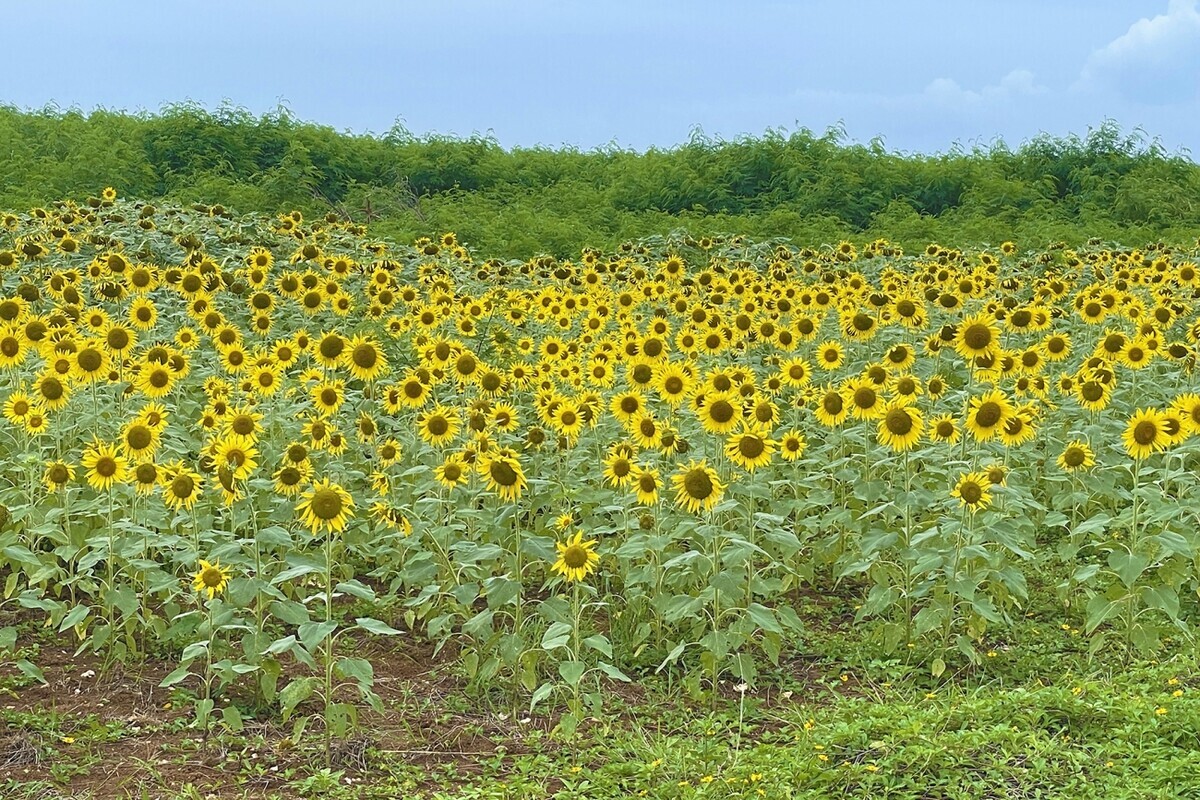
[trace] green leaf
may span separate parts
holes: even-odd
[[[286,721],[297,706],[309,698],[315,690],[318,684],[318,678],[311,676],[294,679],[279,694],[282,720]]]
[[[275,601],[268,606],[271,614],[284,623],[291,625],[300,625],[309,621],[309,613],[307,608],[301,603],[293,601]]]
[[[235,705],[231,704],[222,709],[221,715],[223,724],[233,733],[240,733],[243,729],[243,719],[239,711]]]
[[[598,634],[587,637],[582,640],[582,644],[602,654],[608,658],[612,658],[612,647],[607,637]]]
[[[338,659],[335,664],[335,668],[343,677],[354,680],[362,686],[369,687],[373,684],[374,675],[371,663],[367,659],[344,657]]]
[[[548,698],[554,689],[554,685],[550,683],[544,683],[537,687],[531,696],[529,709],[531,714],[536,705]]]
[[[49,684],[40,668],[26,659],[20,659],[15,663],[20,672],[44,685]]]
[[[757,626],[768,632],[775,633],[782,633],[783,630],[772,610],[758,603],[752,603],[746,610],[748,616]]]
[[[335,632],[338,626],[335,621],[324,621],[320,622],[308,622],[298,626],[297,635],[301,643],[309,650],[313,650]]]
[[[351,579],[337,584],[335,588],[336,591],[354,596],[367,601],[373,601],[377,598],[374,590],[355,579]]]
[[[1110,553],[1107,560],[1108,564],[1117,574],[1126,587],[1131,587],[1143,573],[1152,561],[1149,557],[1138,553],[1129,553],[1121,551],[1115,551]]]
[[[602,672],[610,678],[616,680],[628,683],[632,681],[631,678],[615,666],[601,660],[597,665]]]
[[[364,617],[355,619],[357,625],[371,633],[379,635],[401,635],[403,632],[394,628],[379,620],[371,618]]]
[[[1142,588],[1142,599],[1147,607],[1157,609],[1167,614],[1170,618],[1174,619],[1178,617],[1180,608],[1178,593],[1172,588],[1168,586],[1147,587]]]
[[[573,687],[578,685],[583,676],[586,671],[586,666],[583,662],[577,661],[563,661],[558,664],[558,671],[564,682]]]
[[[300,577],[321,571],[317,567],[310,565],[301,565],[284,570],[279,573],[272,579],[271,583],[275,585]]]
[[[164,688],[170,687],[183,680],[191,674],[190,669],[191,663],[190,661],[178,667],[170,673],[160,682],[159,687]]]
[[[72,628],[84,621],[88,616],[91,610],[89,606],[83,605],[78,605],[71,609],[63,619],[58,628],[59,633]]]
[[[553,622],[544,633],[541,644],[542,648],[549,651],[564,647],[568,645],[572,631],[572,626],[564,622]]]

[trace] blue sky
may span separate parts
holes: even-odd
[[[792,2],[690,0],[581,2],[450,0],[444,2],[215,0],[199,3],[62,0],[8,5],[0,102],[25,108],[46,106],[156,111],[167,103],[190,100],[212,108],[226,101],[259,114],[285,104],[297,117],[357,132],[385,133],[398,118],[413,133],[490,134],[504,145],[666,147],[685,141],[694,125],[720,138],[805,127],[818,132],[841,122],[852,140],[865,142],[878,135],[891,150],[935,152],[1003,139],[1012,147],[1041,132],[1083,134],[1109,117],[1129,131],[1138,125],[1173,152],[1183,148],[1200,157],[1200,0],[1011,0]]]

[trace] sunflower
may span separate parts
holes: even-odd
[[[851,414],[858,419],[879,419],[885,412],[886,404],[883,397],[875,383],[868,377],[863,377],[850,379],[843,384],[842,392]]]
[[[569,537],[565,542],[556,543],[558,557],[550,569],[554,572],[562,576],[567,583],[585,580],[597,568],[599,561],[599,556],[595,550],[597,539],[583,540],[583,531],[579,531],[573,537]]]
[[[971,513],[987,507],[991,502],[992,498],[990,492],[991,482],[985,472],[962,473],[950,496],[957,498],[961,506],[966,507]]]
[[[795,357],[783,361],[779,367],[779,377],[784,385],[795,388],[802,388],[810,382],[812,371],[810,364],[803,358]]]
[[[202,594],[207,593],[209,601],[214,599],[216,595],[222,593],[226,588],[232,576],[231,570],[222,566],[218,559],[211,563],[202,559],[199,562],[199,568],[192,577],[192,584],[195,591]]]
[[[258,450],[253,440],[234,434],[229,434],[214,442],[210,447],[210,454],[219,470],[223,468],[229,470],[234,480],[244,480],[250,477],[257,465]]]
[[[321,416],[329,416],[335,413],[346,400],[346,389],[344,381],[338,380],[326,380],[317,383],[310,389],[310,393],[314,407]]]
[[[118,453],[117,448],[98,440],[94,440],[84,450],[81,463],[87,474],[88,484],[98,491],[108,491],[114,484],[124,482],[127,478],[128,465],[124,457]]]
[[[794,461],[799,459],[803,454],[807,444],[806,439],[800,431],[792,429],[786,432],[780,437],[780,453],[782,458],[787,461]]]
[[[322,531],[329,532],[340,532],[344,530],[349,519],[353,517],[354,502],[352,496],[341,486],[326,478],[318,482],[314,482],[305,492],[295,511],[300,514],[302,523],[315,535]]]
[[[631,459],[631,452],[625,448],[612,450],[604,460],[604,470],[603,475],[606,482],[616,488],[623,488],[631,484],[636,478],[636,469]]]
[[[559,402],[548,422],[555,431],[573,442],[579,435],[582,430],[584,422],[583,414],[579,406],[571,401],[566,400]]]
[[[673,477],[672,482],[676,492],[676,505],[686,508],[693,513],[710,510],[720,501],[725,487],[720,481],[717,472],[706,464],[706,460],[692,461],[681,467]]]
[[[961,436],[961,432],[954,417],[949,415],[941,415],[931,420],[929,428],[929,436],[932,441],[944,442],[952,444],[958,442]]]
[[[627,425],[644,411],[646,406],[645,400],[642,394],[636,391],[627,391],[614,396],[610,402],[610,408],[615,418],[623,425]]]
[[[886,445],[896,452],[908,451],[917,445],[923,431],[923,421],[921,413],[915,408],[908,405],[906,400],[900,398],[891,401],[886,405],[883,414],[879,419],[877,429],[877,436],[880,443]]]
[[[967,430],[979,441],[986,441],[1000,434],[1016,412],[1006,396],[1000,390],[993,390],[982,395],[970,399],[966,423]]]
[[[300,493],[305,483],[311,479],[311,468],[307,461],[299,464],[286,460],[273,475],[275,492],[281,496],[292,497]]]
[[[75,473],[73,466],[63,461],[55,461],[47,464],[43,478],[43,482],[49,492],[56,492],[62,489],[74,479]]]
[[[1074,440],[1067,444],[1057,459],[1058,466],[1067,473],[1092,468],[1096,463],[1094,453],[1086,442]]]
[[[1200,394],[1194,393],[1186,393],[1176,398],[1172,403],[1172,408],[1179,412],[1193,435],[1200,434]]]
[[[157,432],[145,423],[135,420],[125,426],[121,439],[121,446],[126,455],[131,458],[140,459],[152,456],[159,446],[160,440]]]
[[[1157,409],[1137,409],[1128,421],[1122,439],[1127,452],[1135,459],[1139,460],[1166,448],[1168,438],[1162,414]]]
[[[192,508],[200,494],[201,476],[197,473],[186,468],[181,461],[177,461],[164,467],[163,486],[163,498],[168,507],[177,510],[181,509],[188,510]]]
[[[82,383],[92,383],[97,381],[108,374],[110,361],[106,350],[94,343],[88,343],[76,350],[73,355],[72,374],[75,379]]]
[[[648,506],[657,504],[659,500],[659,493],[661,486],[659,472],[655,469],[636,466],[634,470],[634,480],[633,485],[638,503]]]
[[[133,471],[133,476],[135,488],[138,495],[150,495],[159,484],[161,477],[161,471],[158,466],[151,461],[138,464]]]
[[[660,397],[671,406],[677,406],[683,402],[692,388],[693,382],[692,372],[678,364],[671,362],[666,362],[660,366],[657,372],[655,383]]]
[[[1033,424],[1035,413],[1032,407],[1027,406],[1019,409],[1005,422],[998,435],[1002,443],[1007,447],[1017,446],[1033,438],[1036,434],[1036,430]]]
[[[631,437],[639,447],[646,449],[654,449],[660,447],[663,427],[652,415],[643,413],[631,421],[628,427]]]
[[[400,443],[394,438],[389,438],[376,445],[375,452],[379,465],[383,467],[390,467],[400,459],[402,451]]]
[[[526,479],[519,460],[514,453],[502,451],[482,458],[480,462],[480,472],[486,478],[488,489],[497,492],[501,500],[514,503],[521,495],[526,485]]]
[[[370,511],[370,516],[390,529],[400,532],[403,536],[410,536],[414,530],[412,524],[403,509],[384,502],[377,502],[372,504]]]
[[[3,415],[12,424],[18,426],[23,425],[25,420],[35,407],[32,399],[25,392],[14,392],[5,401],[3,409]]]
[[[457,453],[453,453],[446,456],[442,464],[437,467],[434,472],[435,480],[446,488],[451,489],[463,484],[469,479],[468,466],[462,455]]]
[[[1113,392],[1110,384],[1104,383],[1094,379],[1088,379],[1074,384],[1074,393],[1077,400],[1082,407],[1091,412],[1099,412],[1108,406]]]
[[[28,352],[24,337],[18,330],[9,329],[0,333],[0,368],[7,368],[17,366],[25,360]]]
[[[432,409],[419,415],[416,421],[418,433],[423,440],[434,446],[441,446],[450,442],[457,436],[461,423],[460,417],[456,411],[439,404]]]
[[[991,356],[999,345],[999,331],[994,322],[994,317],[981,314],[965,317],[958,326],[955,342],[955,350],[965,359],[970,360],[983,356]]]
[[[346,365],[354,378],[368,382],[374,381],[387,371],[388,361],[379,344],[370,337],[362,336],[355,336],[346,347]]]
[[[703,404],[696,412],[705,431],[717,435],[723,435],[731,432],[741,423],[743,416],[742,403],[738,395],[725,393],[707,395]]]
[[[849,405],[840,390],[835,387],[826,387],[819,398],[814,411],[814,415],[821,424],[827,427],[836,427],[841,425],[850,414]]]
[[[765,429],[744,424],[743,430],[730,436],[726,443],[724,452],[727,458],[736,465],[750,472],[758,468],[769,464],[777,443],[767,437]]]

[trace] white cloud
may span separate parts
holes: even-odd
[[[955,80],[948,78],[938,78],[927,85],[922,94],[923,98],[944,106],[971,107],[990,105],[1022,96],[1040,95],[1046,93],[1046,87],[1037,84],[1032,73],[1028,70],[1020,69],[1009,72],[998,84],[987,86],[979,90],[964,89]]]
[[[1162,104],[1195,99],[1200,91],[1200,11],[1197,7],[1197,0],[1170,0],[1167,13],[1138,20],[1122,35],[1091,53],[1074,88],[1084,90],[1111,90],[1133,101],[1154,104]]]

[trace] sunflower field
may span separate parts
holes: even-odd
[[[1192,637],[1200,578],[1200,490],[1196,487],[1200,270],[1196,248],[1085,246],[955,248],[933,244],[914,254],[882,241],[808,249],[735,237],[660,236],[569,259],[483,260],[450,233],[406,245],[378,241],[340,216],[237,217],[220,206],[160,207],[121,199],[109,188],[99,198],[4,214],[0,228],[0,355],[3,419],[0,423],[0,656],[35,681],[42,675],[19,627],[31,619],[110,665],[165,658],[178,665],[162,682],[191,692],[196,725],[239,727],[247,709],[343,737],[373,705],[376,637],[419,636],[454,654],[471,685],[560,713],[565,734],[601,707],[613,686],[659,671],[699,694],[730,678],[750,687],[806,645],[805,612],[833,596],[854,598],[853,624],[878,652],[916,658],[932,676],[982,662],[1026,611],[1032,584],[1052,592],[1093,648],[1142,658]]]

